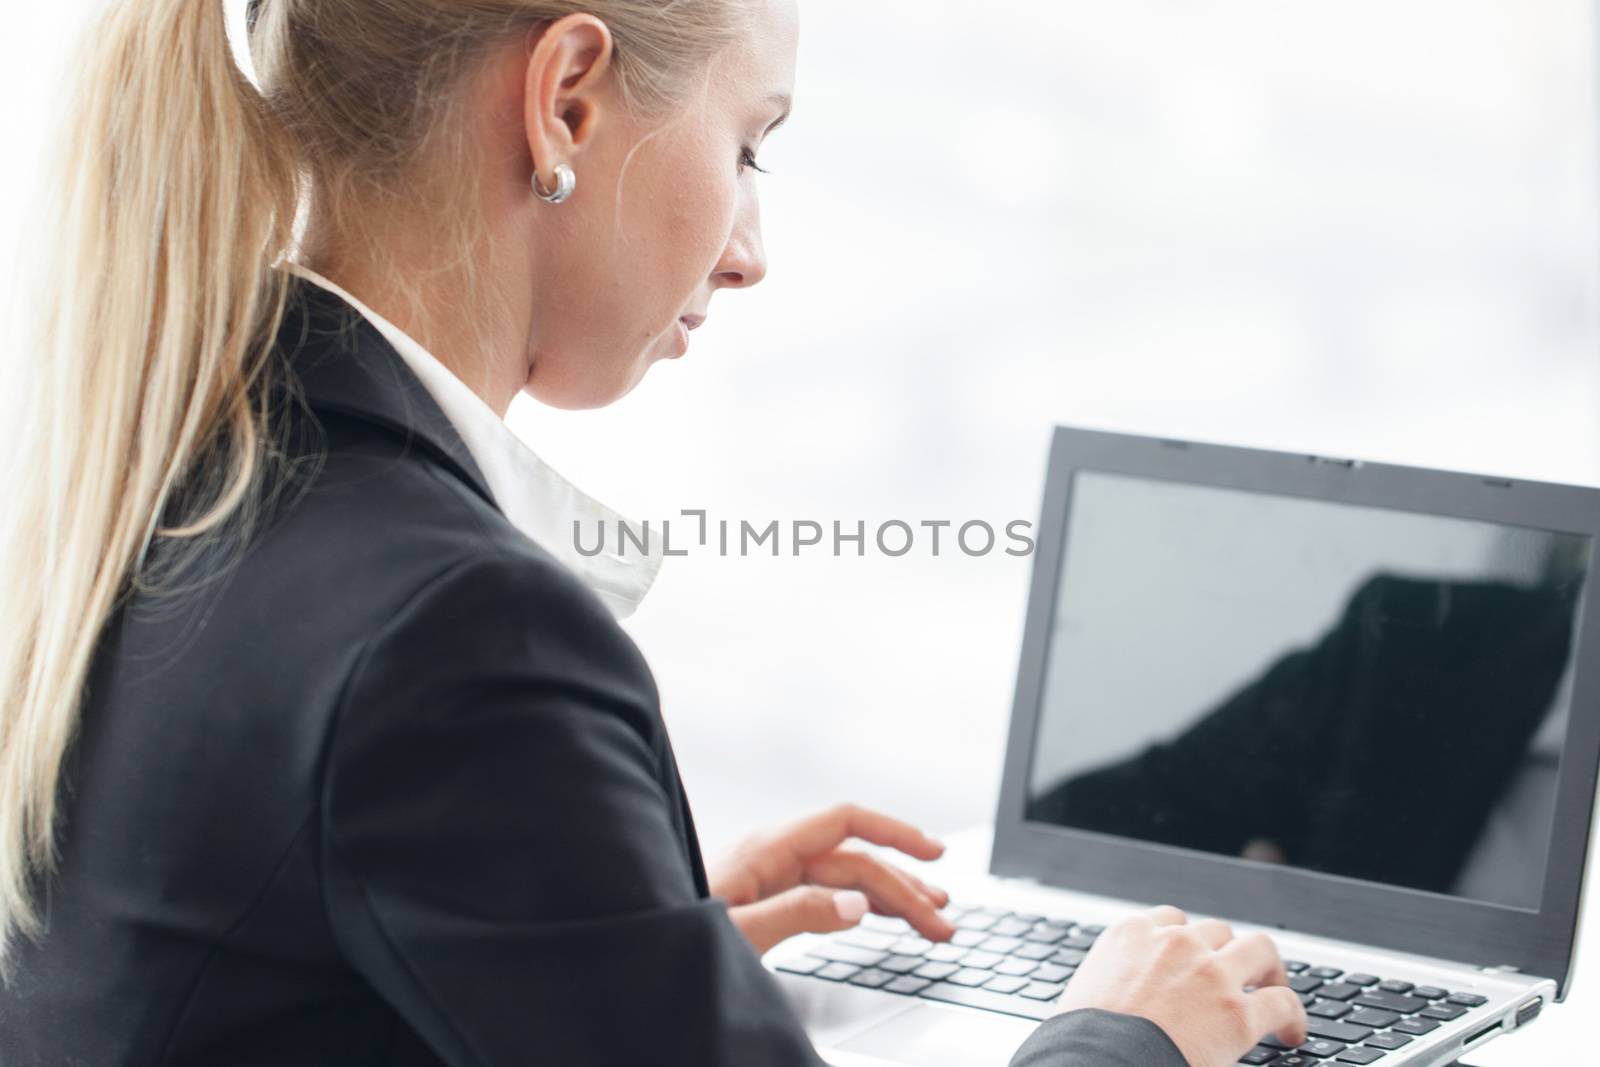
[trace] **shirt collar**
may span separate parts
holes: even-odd
[[[476,393],[414,339],[333,282],[301,264],[287,263],[285,269],[339,296],[365,318],[392,347],[421,382],[459,436],[481,472],[496,505],[518,529],[573,570],[620,619],[631,614],[652,585],[662,563],[664,545],[649,536],[648,528],[623,516],[580,490],[546,463],[514,433],[499,415]],[[604,542],[598,554],[587,555],[577,549],[577,533],[581,528],[586,544],[592,535]],[[621,526],[626,525],[633,533],[626,552],[621,550]]]

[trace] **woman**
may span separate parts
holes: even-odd
[[[708,879],[646,664],[617,623],[649,579],[556,556],[539,523],[598,508],[520,449],[499,420],[519,389],[560,407],[597,407],[624,395],[656,359],[681,354],[716,290],[755,285],[765,272],[755,194],[756,147],[788,111],[797,31],[789,0],[264,0],[250,21],[260,96],[231,63],[219,0],[128,0],[111,8],[82,60],[50,329],[22,404],[0,577],[12,616],[0,649],[0,929],[6,936],[0,1063],[35,1065],[815,1064],[819,1062],[757,954],[792,933],[848,927],[869,907],[945,939],[944,892],[841,845],[856,836],[932,859],[942,847],[905,823],[846,805],[748,842]],[[1270,942],[1160,908],[1110,930],[1014,1063],[1227,1065],[1266,1032],[1302,1033],[1303,1019]]]

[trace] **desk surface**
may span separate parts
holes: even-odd
[[[1600,1006],[1600,945],[1595,944],[1600,922],[1592,893],[1581,922],[1579,950],[1571,987],[1575,991],[1565,1002],[1548,1007],[1537,1023],[1527,1029],[1507,1035],[1470,1054],[1471,1067],[1521,1067],[1568,1062],[1575,1053],[1582,1055],[1592,1041],[1592,1016]],[[990,826],[978,826],[943,836],[948,846],[946,854],[934,863],[924,864],[896,855],[892,861],[939,885],[941,877],[953,881],[987,872],[992,832]]]

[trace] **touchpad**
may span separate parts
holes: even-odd
[[[1004,1065],[1038,1024],[1013,1017],[996,1014],[984,1015],[924,1005],[899,1014],[836,1046],[840,1051],[880,1057],[891,1061],[925,1067],[970,1067],[983,1064]]]

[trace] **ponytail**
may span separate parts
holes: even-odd
[[[270,345],[283,312],[286,278],[271,266],[289,250],[299,193],[299,170],[291,141],[233,61],[221,0],[139,0],[111,4],[87,38],[78,57],[56,178],[53,245],[38,343],[19,360],[8,441],[17,446],[0,471],[0,605],[7,611],[0,632],[0,970],[17,933],[36,937],[43,929],[34,891],[56,864],[56,816],[64,759],[76,729],[90,666],[104,626],[134,585],[155,537],[194,541],[249,504],[271,454],[264,400],[271,375]],[[189,479],[214,488],[202,506],[170,529],[157,525]]]

